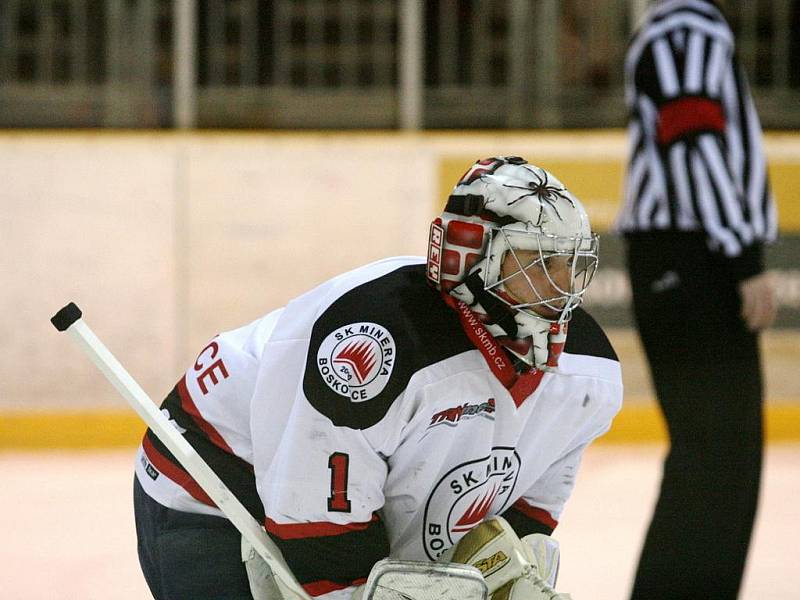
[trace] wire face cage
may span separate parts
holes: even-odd
[[[580,304],[596,272],[599,260],[599,237],[595,232],[588,236],[567,237],[519,229],[501,228],[490,230],[487,252],[489,259],[485,288],[515,309],[525,310],[540,318],[551,316],[543,313],[556,313],[559,317],[548,319],[560,322],[568,320],[572,309]],[[515,296],[510,290],[519,287],[520,281],[525,282],[532,293],[524,293],[525,298]],[[544,307],[547,311],[536,310],[537,307]]]

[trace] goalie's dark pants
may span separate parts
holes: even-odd
[[[736,284],[706,247],[702,235],[666,232],[633,235],[627,238],[627,258],[633,293],[635,316],[659,402],[669,430],[670,448],[665,460],[659,498],[644,543],[632,593],[634,600],[735,599],[739,590],[757,506],[762,460],[762,380],[757,336],[748,331],[740,317],[740,300]]]
[[[214,516],[186,513],[166,508],[148,496],[134,476],[134,508],[140,566],[155,600],[252,600],[245,567],[240,557],[241,535],[227,519]]]

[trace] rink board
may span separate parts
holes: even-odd
[[[155,401],[159,401],[211,336],[254,319],[335,274],[390,254],[425,254],[429,219],[439,210],[451,185],[476,158],[497,154],[520,154],[555,171],[585,202],[601,235],[601,268],[586,305],[604,327],[620,330],[611,337],[622,361],[627,404],[606,440],[654,439],[660,434],[658,412],[645,400],[653,397],[641,352],[631,334],[626,281],[620,258],[620,242],[606,232],[619,204],[626,148],[623,131],[382,133],[321,133],[219,132],[215,133],[79,132],[0,132],[0,177],[4,183],[0,215],[0,269],[5,287],[0,298],[0,331],[5,343],[0,346],[0,447],[101,447],[136,443],[142,431],[125,404],[77,348],[50,326],[49,317],[69,300],[80,304],[91,326]],[[781,314],[777,329],[765,335],[765,374],[771,439],[800,439],[793,407],[800,406],[800,276],[796,257],[800,255],[800,135],[770,134],[766,144],[780,215],[783,249],[769,258],[781,272]]]

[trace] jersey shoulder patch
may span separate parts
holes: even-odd
[[[594,356],[619,361],[618,357],[612,345],[604,331],[591,315],[582,308],[578,308],[573,311],[572,318],[569,325],[566,343],[564,351],[571,354]]]
[[[457,316],[441,299],[438,292],[427,285],[425,277],[425,265],[415,264],[402,267],[350,290],[333,302],[317,320],[313,326],[303,382],[305,396],[313,407],[332,421],[334,425],[362,429],[372,426],[382,419],[392,404],[403,392],[414,373],[431,364],[474,348],[464,333]]]

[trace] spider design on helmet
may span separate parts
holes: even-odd
[[[526,165],[522,167],[533,176],[536,180],[529,181],[527,187],[508,184],[502,184],[505,188],[523,190],[528,193],[521,194],[514,199],[507,202],[510,206],[527,197],[534,196],[538,197],[540,201],[547,203],[559,219],[564,220],[559,212],[557,204],[559,200],[566,200],[573,207],[575,206],[574,202],[570,196],[565,193],[567,189],[563,186],[559,187],[550,184],[548,173],[543,170],[539,173],[533,170]],[[544,212],[541,210],[535,226],[540,226]]]

